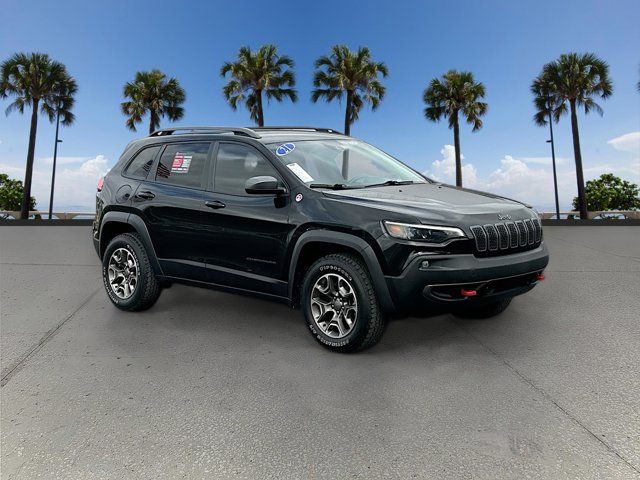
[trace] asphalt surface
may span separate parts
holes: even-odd
[[[118,311],[106,299],[87,227],[0,227],[1,351],[0,473],[3,479],[73,478],[362,478],[509,479],[532,478],[640,478],[640,227],[544,227],[552,257],[545,282],[525,296],[518,297],[503,315],[486,321],[461,320],[449,315],[392,320],[379,346],[357,355],[338,355],[320,348],[306,330],[298,311],[266,301],[177,285],[164,291],[158,303],[148,312],[134,314]]]

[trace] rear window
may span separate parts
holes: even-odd
[[[161,146],[154,146],[152,147],[146,148],[139,152],[129,164],[124,173],[127,176],[142,179],[146,179],[147,175],[152,167],[155,158]]]
[[[156,173],[156,181],[164,183],[193,188],[200,188],[210,145],[210,143],[181,143],[167,146],[160,159]]]

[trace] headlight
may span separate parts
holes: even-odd
[[[467,238],[463,231],[459,228],[438,226],[422,225],[400,223],[387,221],[383,222],[386,231],[391,237],[408,240],[419,241],[436,244],[443,244],[450,240],[460,238]]]

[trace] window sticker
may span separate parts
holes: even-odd
[[[292,152],[295,148],[295,144],[293,143],[287,143],[280,145],[276,150],[276,155],[281,156],[285,156]]]
[[[185,155],[177,151],[174,156],[171,169],[171,173],[188,173],[192,159],[192,155]]]
[[[314,178],[302,167],[296,163],[291,163],[286,165],[300,180],[306,183],[314,181]]]

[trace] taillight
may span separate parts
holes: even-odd
[[[100,192],[103,188],[104,181],[104,177],[101,177],[98,181],[97,187],[97,191]]]

